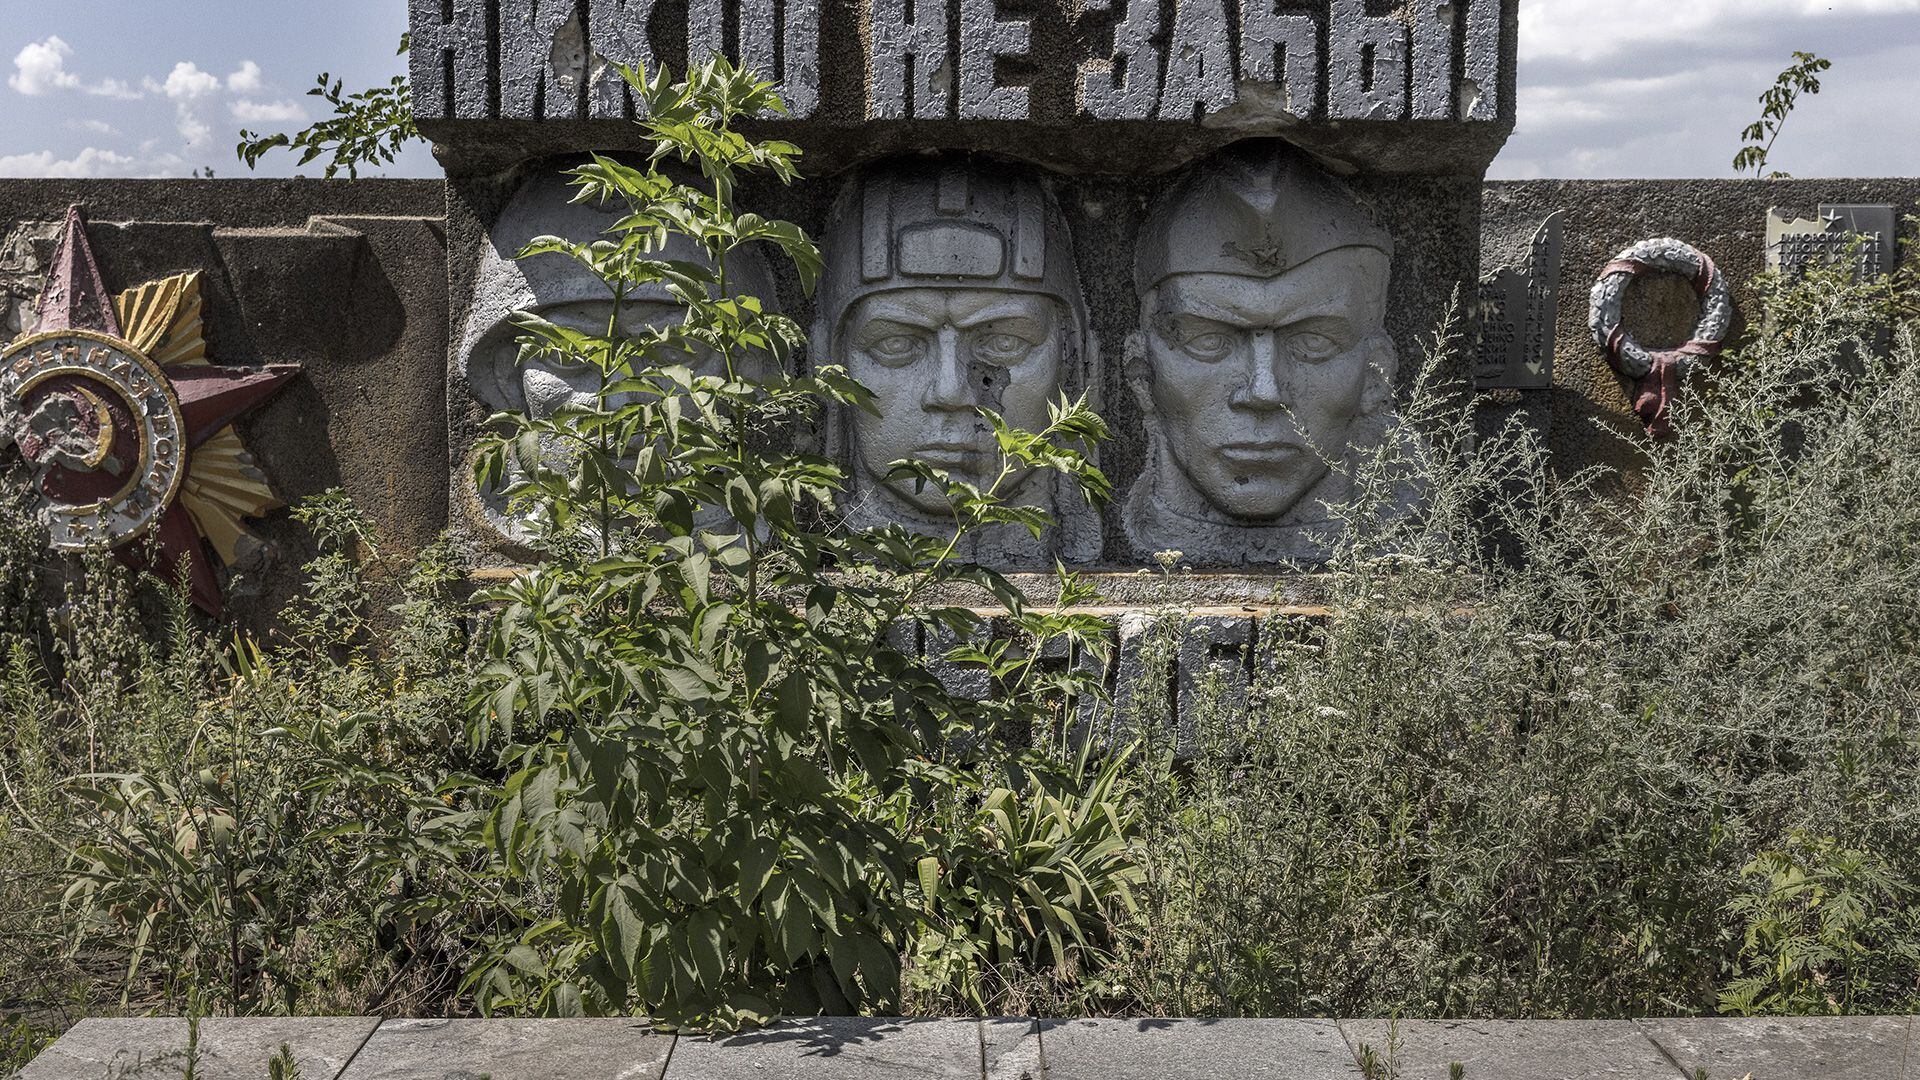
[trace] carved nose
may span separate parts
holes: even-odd
[[[1269,331],[1251,334],[1251,353],[1247,380],[1232,398],[1232,404],[1237,407],[1258,412],[1282,411],[1288,407],[1288,387],[1284,384],[1279,366],[1281,362],[1275,334]]]
[[[969,381],[969,368],[962,353],[958,331],[950,326],[939,330],[931,359],[934,365],[922,402],[929,411],[970,411],[975,404]]]

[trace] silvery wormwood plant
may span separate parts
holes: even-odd
[[[501,747],[504,776],[481,827],[500,867],[498,900],[512,915],[469,981],[483,1010],[573,1014],[646,1013],[667,1025],[731,1028],[784,1013],[873,1009],[898,1001],[901,957],[922,933],[945,938],[986,920],[980,904],[1019,907],[1005,917],[1033,933],[1038,960],[1063,965],[1091,940],[1109,901],[1125,901],[1129,870],[1101,830],[1064,841],[1098,850],[1060,895],[1026,887],[973,791],[1058,792],[1071,771],[980,737],[1010,719],[1060,721],[1093,686],[1079,676],[1043,672],[1037,659],[1054,638],[1099,651],[1096,621],[1032,609],[1003,577],[955,559],[960,537],[987,526],[1048,527],[1046,516],[922,466],[902,464],[919,482],[942,485],[954,509],[955,539],[926,538],[898,528],[855,533],[824,525],[847,482],[839,465],[779,440],[821,407],[872,408],[871,396],[834,365],[787,375],[803,336],[795,323],[732,291],[728,259],[745,244],[778,247],[811,290],[822,260],[800,228],[736,209],[735,178],[755,172],[793,180],[795,147],[743,138],[732,122],[782,107],[771,86],[717,59],[675,84],[628,69],[655,150],[641,167],[599,157],[573,172],[579,198],[624,210],[615,228],[591,243],[542,237],[522,257],[572,257],[607,284],[614,308],[604,334],[588,334],[523,315],[524,349],[599,371],[599,403],[542,419],[497,415],[476,474],[537,514],[551,543],[544,563],[483,597],[492,614],[485,669],[470,717],[473,739]],[[1015,634],[962,656],[1018,691],[989,704],[953,696],[890,631],[914,619],[974,640],[982,619],[964,608],[923,609],[922,596],[972,585],[1005,608]],[[1017,432],[989,413],[1006,469],[1055,469],[1097,501],[1110,489],[1085,452],[1106,430],[1085,402],[1059,401],[1044,432]],[[663,285],[685,309],[680,324],[623,331],[621,298],[643,283]],[[704,265],[656,257],[673,234],[693,240],[707,255]],[[662,169],[672,159],[701,185],[680,184]],[[1069,602],[1087,591],[1062,570]]]

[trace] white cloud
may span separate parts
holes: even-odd
[[[1820,94],[1801,98],[1771,165],[1797,175],[1913,175],[1920,164],[1920,111],[1905,107],[1913,96],[1913,72],[1920,69],[1920,0],[1609,0],[1605,4],[1567,0],[1523,0],[1518,128],[1492,173],[1496,178],[1561,177],[1730,177],[1741,130],[1760,115],[1759,97],[1799,48],[1832,60]]]
[[[274,102],[263,102],[243,98],[230,106],[231,115],[237,120],[251,124],[283,124],[300,123],[309,119],[304,106],[296,100],[291,99]]]
[[[259,94],[264,88],[263,72],[257,63],[251,60],[242,61],[240,68],[226,77],[226,87],[229,92],[237,94]]]
[[[174,101],[189,101],[218,91],[222,84],[218,77],[202,70],[191,61],[178,62],[163,82],[148,78],[144,85],[149,92],[159,93]]]
[[[72,122],[69,126],[95,134],[106,136],[115,136],[119,135],[119,130],[107,122],[97,119],[90,118]]]
[[[129,175],[138,162],[135,158],[108,150],[89,147],[70,159],[59,159],[49,150],[0,157],[0,176],[36,178],[82,178],[113,175]]]
[[[107,78],[98,83],[84,88],[88,94],[122,100],[138,100],[143,96],[141,92],[122,80]]]
[[[212,134],[212,128],[194,112],[184,101],[178,109],[176,120],[176,128],[188,149],[193,149],[208,140]]]
[[[40,96],[58,91],[78,88],[81,82],[77,76],[65,70],[65,62],[74,55],[71,46],[57,36],[52,36],[43,41],[31,43],[22,48],[14,59],[15,72],[7,78],[9,86],[23,95]]]
[[[91,95],[128,100],[137,99],[142,95],[122,80],[108,78],[96,84],[86,84],[76,75],[66,69],[66,63],[75,55],[72,47],[58,36],[51,36],[43,41],[30,43],[21,49],[14,59],[15,71],[8,78],[8,85],[25,96],[42,96],[58,92],[78,90]]]

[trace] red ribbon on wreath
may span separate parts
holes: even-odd
[[[1675,349],[1663,351],[1647,350],[1652,366],[1644,375],[1634,376],[1622,368],[1622,344],[1626,337],[1625,325],[1617,325],[1608,339],[1607,352],[1610,364],[1619,375],[1633,381],[1633,408],[1650,437],[1663,440],[1672,438],[1671,405],[1679,394],[1681,377],[1694,359],[1715,357],[1723,351],[1724,343],[1692,339]],[[1700,251],[1700,268],[1690,283],[1697,297],[1706,300],[1718,270],[1710,256]],[[1662,268],[1635,260],[1617,260],[1604,267],[1601,277],[1624,273],[1637,278],[1652,272],[1664,272]]]

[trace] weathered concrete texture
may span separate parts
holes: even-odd
[[[0,340],[16,336],[40,286],[58,224],[71,204],[83,205],[107,287],[116,291],[183,271],[201,271],[209,355],[217,365],[299,364],[303,373],[271,402],[236,425],[280,499],[291,503],[334,487],[345,489],[397,550],[421,547],[442,532],[446,519],[445,369],[447,342],[443,184],[435,182],[201,181],[0,181]],[[310,537],[281,510],[253,527],[268,546],[265,558],[237,569],[227,591],[231,606],[248,622],[263,626],[300,585],[296,570],[313,552]]]
[[[1143,308],[1136,281],[1136,248],[1154,202],[1188,177],[1178,174],[1117,177],[1040,176],[1056,199],[1071,240],[1087,317],[1087,352],[1098,361],[1087,381],[1093,401],[1114,434],[1099,450],[1099,466],[1124,494],[1150,467],[1149,417],[1127,374],[1129,341],[1139,337]],[[1371,222],[1392,239],[1393,254],[1383,329],[1400,361],[1396,385],[1403,390],[1417,375],[1425,347],[1456,294],[1471,296],[1479,278],[1481,182],[1471,176],[1362,175],[1342,180]],[[457,178],[448,184],[449,269],[452,325],[464,325],[480,291],[489,231],[528,179],[566,168],[573,158],[525,163],[492,176]],[[737,200],[767,216],[793,221],[814,236],[825,236],[835,202],[863,173],[816,176],[793,187],[761,181],[741,185]],[[1141,550],[1126,531],[1126,497],[1110,502],[1099,524],[1100,555],[1093,559],[1071,554],[1066,561],[1079,567],[1134,569],[1152,563],[1153,550]],[[457,379],[451,400],[448,459],[456,465],[456,485],[465,483],[465,464],[487,411]],[[816,325],[816,307],[790,268],[775,261],[773,307],[805,326]],[[477,562],[507,562],[484,530],[458,521],[471,514],[455,514],[465,547]],[[981,174],[1037,175],[1034,169],[990,158],[944,155],[942,162],[969,163]],[[806,364],[847,363],[849,357],[828,343],[816,342]],[[800,444],[817,449],[829,441],[823,429],[799,435]],[[1038,558],[999,569],[1049,570],[1051,558]]]
[[[1189,1078],[1230,1078],[1240,1080],[1345,1080],[1362,1076],[1335,1022],[1327,1020],[1082,1020],[1041,1022],[1041,1043],[1047,1080],[1185,1080]]]
[[[677,1042],[668,1072],[677,1080],[739,1080],[743,1077],[765,1077],[792,1080],[976,1080],[981,1076],[982,1029],[978,1021],[959,1019],[820,1018],[782,1022],[766,1029],[717,1040],[682,1038]]]
[[[1493,1021],[1342,1021],[1339,1025],[1358,1061],[1370,1054],[1387,1072],[1382,1074],[1410,1080],[1446,1080],[1452,1065],[1459,1062],[1469,1080],[1687,1080],[1632,1021]]]
[[[263,1080],[268,1074],[268,1063],[284,1045],[290,1047],[302,1077],[312,1080],[329,1080],[339,1074],[381,1023],[377,1018],[251,1018],[202,1020],[190,1053],[190,1028],[187,1020],[174,1018],[110,1020],[88,1019],[74,1026],[19,1074],[19,1080],[174,1080],[190,1073],[199,1080]]]
[[[1183,739],[1194,737],[1204,725],[1218,722],[1237,713],[1244,714],[1253,677],[1252,666],[1259,620],[1245,614],[1229,616],[1203,616],[1188,620],[1178,652],[1177,714],[1180,718]]]
[[[1558,303],[1552,390],[1483,394],[1483,426],[1518,411],[1547,434],[1558,467],[1569,471],[1597,463],[1630,470],[1638,465],[1644,438],[1621,379],[1615,375],[1588,330],[1590,289],[1606,264],[1618,253],[1643,240],[1673,236],[1709,254],[1732,283],[1736,320],[1730,345],[1736,348],[1751,330],[1756,300],[1751,284],[1765,270],[1768,209],[1777,208],[1789,217],[1812,217],[1820,204],[1892,204],[1902,217],[1920,210],[1920,178],[1761,181],[1646,180],[1493,182],[1485,186],[1482,243],[1483,263],[1488,269],[1524,263],[1530,238],[1551,213],[1565,211],[1564,256]],[[1700,317],[1698,300],[1683,281],[1661,277],[1637,281],[1627,292],[1625,326],[1649,348],[1672,348],[1685,342]],[[1902,222],[1903,257],[1920,235]]]
[[[983,1080],[1046,1080],[1039,1022],[1022,1018],[993,1018],[981,1021],[982,1069]]]
[[[675,1042],[672,1036],[655,1033],[646,1021],[630,1019],[497,1020],[443,1019],[439,1020],[390,1020],[381,1025],[342,1075],[340,1080],[547,1080],[563,1077],[573,1080],[660,1080]]]
[[[634,62],[684,72],[687,60],[720,49],[780,84],[791,111],[753,133],[799,142],[818,166],[833,171],[882,156],[941,148],[992,153],[1084,174],[1164,171],[1182,165],[1241,138],[1282,135],[1349,171],[1481,175],[1513,129],[1518,0],[1425,0],[1393,9],[1363,0],[1208,0],[1008,3],[1004,0],[584,0],[412,0],[412,76],[420,125],[454,175],[489,174],[522,159],[592,147],[635,149],[643,136],[627,119],[640,108],[612,64]]]
[[[1750,1075],[1755,1080],[1920,1080],[1920,1035],[1914,1017],[1883,1018],[1761,1018],[1639,1021],[1639,1026],[1689,1078],[1705,1075],[1706,1080],[1736,1080]]]

